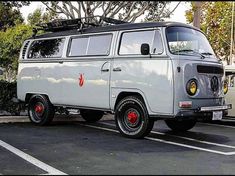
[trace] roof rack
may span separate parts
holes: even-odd
[[[99,16],[93,16],[91,17],[86,17],[74,19],[65,19],[53,20],[53,21],[48,23],[36,24],[36,28],[33,28],[33,37],[35,37],[37,33],[38,30],[42,30],[52,32],[63,31],[68,30],[77,29],[82,32],[85,29],[91,27],[95,27],[109,25],[114,25],[118,24],[129,23],[124,21],[123,21],[107,17]],[[98,18],[100,19],[95,19]]]

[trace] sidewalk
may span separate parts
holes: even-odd
[[[0,123],[8,123],[23,122],[29,122],[29,120],[28,116],[0,116]]]

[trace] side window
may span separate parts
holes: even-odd
[[[33,41],[30,47],[28,54],[28,58],[36,59],[43,58],[50,58],[61,57],[62,55],[63,50],[64,42],[65,39],[51,39],[47,40],[39,40]]]
[[[119,50],[119,54],[122,55],[134,55],[141,54],[140,48],[142,43],[148,43],[150,46],[151,49],[153,39],[154,37],[154,31],[152,30],[150,31],[142,31],[130,32],[126,32],[122,34],[121,42]]]
[[[71,42],[69,54],[69,56],[89,56],[98,55],[102,56],[110,54],[109,53],[111,44],[112,36],[113,35],[110,34],[106,35],[99,35],[83,37],[75,38],[72,39]]]
[[[88,42],[88,37],[85,38],[85,37],[81,38],[76,38],[72,39],[71,44],[69,56],[79,56],[86,55],[86,53]]]
[[[110,49],[111,39],[112,35],[102,35],[100,36],[91,36],[90,39],[88,48],[87,55],[108,55]]]
[[[163,52],[163,45],[161,35],[159,31],[156,31],[155,33],[153,45],[153,49],[152,53],[155,54],[162,54]]]

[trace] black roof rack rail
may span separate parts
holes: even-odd
[[[101,20],[106,21],[104,22],[114,24],[118,24],[129,23],[125,21],[124,21],[111,18],[107,17],[101,17]]]
[[[37,33],[38,30],[42,30],[52,32],[63,31],[68,30],[77,29],[82,32],[82,30],[91,27],[95,27],[107,25],[129,23],[127,22],[107,17],[99,16],[90,16],[92,17],[87,17],[72,19],[62,19],[54,20],[51,22],[39,24],[36,24],[36,28],[33,28],[33,37],[35,37]],[[99,20],[97,19],[94,18],[99,18]]]

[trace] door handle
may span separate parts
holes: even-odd
[[[117,72],[115,71],[121,71],[121,68],[119,67],[115,67],[117,68],[113,68],[113,71]]]
[[[102,72],[109,72],[109,69],[101,69]]]
[[[101,70],[101,72],[109,72],[110,63],[107,61],[102,65]]]
[[[59,64],[63,64],[63,61],[59,61]]]

